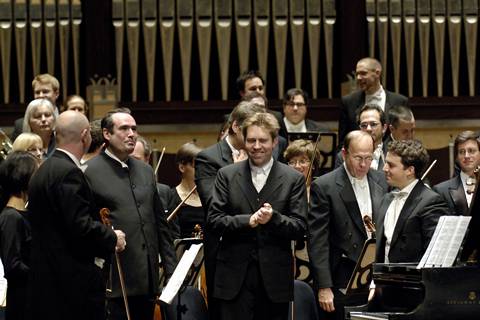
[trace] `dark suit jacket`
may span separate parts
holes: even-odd
[[[225,139],[224,139],[198,153],[195,162],[195,181],[204,212],[204,220],[206,220],[212,197],[213,189],[217,173],[221,168],[233,163],[232,152]],[[218,245],[219,238],[210,231],[208,226],[204,222],[204,250],[207,291],[209,298],[209,312],[212,311],[213,302],[211,298],[215,269],[216,252]]]
[[[365,104],[365,93],[362,91],[357,91],[345,96],[341,98],[340,112],[339,125],[338,129],[339,139],[339,146],[342,146],[346,135],[351,131],[359,129],[356,119],[357,113],[360,108]],[[397,105],[402,105],[406,106],[408,102],[408,98],[404,96],[385,90],[386,96],[385,108],[384,110],[386,115],[390,107]]]
[[[310,201],[311,207],[308,219],[310,235],[308,241],[310,262],[312,266],[315,281],[319,288],[327,288],[332,287],[341,288],[345,286],[361,253],[362,248],[367,236],[359,207],[345,168],[342,166],[329,173],[318,178],[312,183],[310,191]],[[378,218],[378,211],[382,199],[388,189],[383,173],[371,169],[367,175],[372,205],[374,223]],[[344,263],[349,264],[351,268],[345,268]],[[342,262],[343,257],[348,260]]]
[[[43,163],[31,180],[29,192],[29,208],[31,213],[32,243],[31,275],[30,284],[31,294],[28,305],[33,314],[32,317],[44,319],[96,319],[102,315],[92,311],[92,300],[97,298],[102,312],[104,302],[100,299],[105,296],[105,283],[101,271],[94,263],[94,257],[106,258],[113,253],[116,243],[116,236],[112,229],[101,224],[99,215],[93,205],[93,195],[82,172],[66,154],[58,150]]]
[[[400,213],[394,230],[389,252],[389,262],[393,263],[408,262],[419,262],[427,247],[433,234],[440,216],[449,214],[449,210],[442,197],[424,185],[424,182],[419,181],[409,195]],[[384,221],[386,212],[394,196],[390,193],[383,199],[379,213],[380,214],[377,226],[377,262],[384,262],[385,250]]]
[[[125,281],[128,295],[153,295],[158,293],[159,281],[159,268],[158,255],[160,254],[167,277],[173,273],[176,261],[172,238],[165,217],[164,210],[158,194],[152,168],[141,161],[132,158],[128,159],[128,169],[123,169],[119,163],[104,152],[88,161],[85,174],[92,188],[97,208],[110,208],[110,219],[113,226],[125,232],[127,244],[126,249],[121,254],[121,260],[123,271],[126,276]],[[112,297],[121,297],[121,290],[116,265],[112,265]]]
[[[200,198],[205,212],[205,217],[206,217],[212,194],[214,184],[217,173],[220,168],[233,163],[232,152],[225,139],[201,151],[197,156],[195,160],[195,181]]]
[[[291,168],[275,160],[263,190],[258,193],[253,185],[251,177],[249,161],[243,161],[221,169],[218,173],[207,218],[207,224],[214,233],[221,238],[216,259],[216,266],[213,296],[226,300],[233,299],[241,289],[247,270],[249,262],[253,259],[257,259],[261,276],[267,294],[272,301],[277,303],[290,301],[293,297],[293,277],[291,240],[303,238],[306,229],[307,203],[305,183],[303,175]],[[265,203],[270,203],[273,209],[273,216],[267,224],[251,228],[249,224],[250,216],[260,208]]]
[[[172,200],[172,195],[170,186],[166,185],[167,184],[156,183],[157,189],[165,214],[169,213],[167,211],[169,207],[169,205]]]
[[[451,179],[438,184],[433,187],[434,191],[441,195],[449,207],[451,214],[460,215],[468,215],[468,210],[469,210],[465,193],[461,179],[459,174]]]

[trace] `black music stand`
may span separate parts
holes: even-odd
[[[190,269],[180,289],[171,304],[160,302],[162,307],[163,319],[168,320],[174,320],[207,319],[207,308],[204,299],[199,290],[193,287],[198,278],[204,260],[203,247],[199,252]],[[174,241],[175,251],[179,260],[182,257],[184,252],[189,249],[191,245],[202,243],[202,239],[194,238],[188,238],[184,239],[178,239]]]

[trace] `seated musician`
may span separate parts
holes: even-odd
[[[195,186],[195,159],[197,155],[202,149],[192,142],[188,142],[181,146],[176,155],[176,163],[181,174],[181,183],[171,190],[170,202],[168,206],[170,214],[184,199],[184,205],[180,208],[175,217],[169,224],[170,228],[175,239],[182,238],[190,238],[195,231],[195,226],[200,225],[203,229],[204,219],[204,213],[200,199],[196,190],[187,198],[188,195]]]
[[[279,134],[288,140],[288,133],[291,132],[324,131],[329,131],[328,129],[322,126],[317,122],[307,118],[308,106],[308,96],[307,92],[299,88],[290,88],[285,94],[283,101],[283,117],[280,122],[280,128]]]
[[[427,187],[420,179],[422,173],[428,164],[429,158],[427,151],[419,141],[413,140],[405,140],[403,141],[394,141],[389,145],[384,170],[388,184],[395,189],[384,198],[379,211],[380,217],[377,227],[377,262],[393,263],[406,262],[419,262],[427,247],[433,234],[440,216],[449,214],[449,210],[443,198]]]
[[[333,171],[318,178],[311,184],[311,208],[308,220],[309,226],[309,256],[314,275],[314,283],[318,289],[318,299],[325,318],[334,319],[344,319],[343,310],[346,298],[339,290],[346,287],[361,253],[363,245],[370,234],[363,222],[364,216],[370,217],[373,221],[377,221],[378,209],[382,199],[387,191],[387,187],[383,173],[377,170],[373,170],[370,165],[373,159],[374,145],[374,140],[369,133],[357,130],[347,134],[342,151],[344,163]],[[351,301],[355,303],[362,301]],[[366,296],[362,299],[366,301]]]
[[[284,153],[284,157],[287,164],[303,174],[306,180],[307,192],[307,196],[309,199],[309,192],[313,174],[319,165],[320,155],[320,151],[315,152],[315,146],[311,141],[307,140],[299,139],[291,142],[287,148]],[[313,165],[310,164],[313,157]],[[311,172],[309,174],[309,168]]]
[[[455,158],[460,167],[461,171],[458,175],[433,187],[433,190],[440,194],[444,199],[448,205],[452,213],[459,215],[467,215],[472,200],[475,183],[474,171],[480,164],[480,138],[479,134],[472,131],[464,131],[457,136],[454,143],[454,152]]]

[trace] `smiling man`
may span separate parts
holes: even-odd
[[[427,151],[419,141],[409,140],[407,141],[394,141],[389,145],[384,168],[387,183],[395,189],[383,199],[381,207],[379,211],[380,219],[377,225],[377,262],[397,263],[404,262],[419,262],[427,247],[433,234],[440,216],[450,213],[448,208],[442,197],[424,185],[420,178],[428,163],[429,159]]]
[[[242,128],[248,159],[220,169],[217,176],[207,217],[207,227],[221,238],[216,256],[215,277],[213,287],[213,301],[208,301],[215,304],[216,313],[211,319],[288,319],[288,302],[293,299],[293,282],[292,253],[290,249],[290,240],[301,239],[306,231],[307,204],[305,182],[302,174],[284,164],[274,160],[272,156],[273,148],[277,143],[279,124],[272,115],[267,113],[257,113],[243,123]]]
[[[99,155],[88,161],[85,174],[92,188],[97,209],[104,208],[110,209],[110,220],[113,226],[121,226],[130,242],[121,257],[121,263],[125,276],[125,284],[129,301],[130,313],[133,319],[153,319],[154,298],[159,292],[159,253],[167,278],[173,273],[176,261],[172,238],[164,214],[164,210],[157,192],[153,169],[147,164],[130,156],[135,147],[138,136],[136,122],[127,108],[112,110],[102,120],[101,125],[107,148]],[[112,267],[111,291],[107,305],[110,313],[109,319],[126,319],[125,311],[115,260]]]
[[[342,97],[340,108],[339,129],[339,145],[341,146],[347,133],[351,131],[359,128],[356,119],[357,110],[366,104],[371,104],[378,105],[386,114],[392,105],[407,105],[408,100],[405,96],[388,91],[383,88],[380,81],[382,72],[382,67],[379,61],[373,58],[368,57],[359,60],[356,66],[356,81],[358,90],[348,95]]]
[[[445,200],[454,214],[458,215],[467,215],[473,195],[473,188],[474,190],[476,180],[474,175],[474,171],[480,164],[480,139],[479,134],[472,131],[464,131],[457,136],[454,143],[454,148],[455,158],[460,167],[461,171],[460,174],[451,179],[434,186],[433,190],[440,194]]]

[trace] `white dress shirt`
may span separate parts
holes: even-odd
[[[380,160],[384,158],[383,149],[383,143],[380,143],[375,150],[373,154],[373,159],[371,163],[370,167],[375,170],[381,170],[384,168],[379,168],[379,166]]]
[[[294,124],[289,121],[286,117],[283,118],[287,131],[288,132],[307,132],[306,123],[305,125],[305,120],[303,120],[297,124]]]
[[[361,214],[361,218],[363,222],[364,216],[369,216],[373,222],[372,215],[372,205],[370,193],[369,188],[367,175],[360,179],[358,179],[352,176],[351,175],[348,170],[344,162],[344,167],[347,173],[349,179],[352,185],[357,202]],[[367,227],[365,227],[367,234],[370,239],[371,233]]]
[[[376,105],[378,105],[384,112],[385,110],[386,99],[386,95],[385,91],[381,85],[380,84],[380,88],[374,93],[370,95],[366,94],[365,97],[365,104]]]
[[[469,193],[466,191],[470,188],[472,188],[471,186],[467,186],[467,181],[472,179],[466,174],[462,171],[460,172],[460,176],[464,191],[467,202],[468,207],[470,207],[471,201],[472,201],[473,193]],[[473,178],[473,185],[475,185],[475,179]]]
[[[385,251],[385,263],[389,262],[388,256],[391,242],[397,221],[399,216],[408,197],[413,189],[420,180],[416,179],[401,190],[394,191],[390,192],[394,195],[394,198],[390,204],[386,212],[384,222],[384,234],[386,238]]]
[[[228,135],[225,139],[225,140],[230,148],[232,153],[232,158],[234,159],[240,155],[240,151],[233,147],[234,146],[230,143],[229,138],[229,137]]]
[[[250,165],[252,180],[252,182],[257,192],[260,192],[264,186],[273,165],[273,156],[268,163],[261,167],[254,166],[250,160]]]

